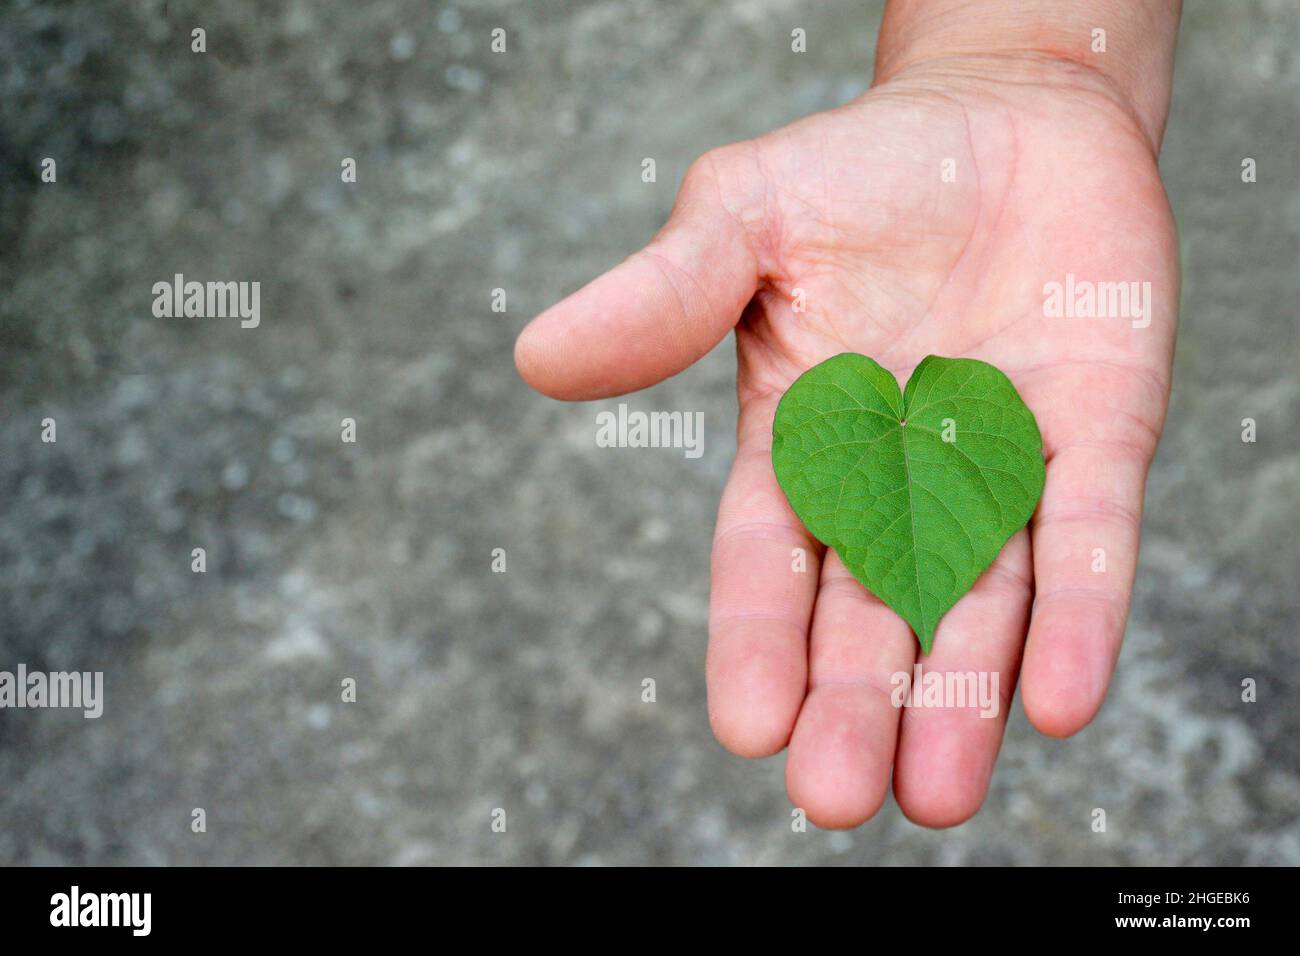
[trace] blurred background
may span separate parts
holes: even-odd
[[[705,455],[595,448],[595,412],[618,404],[561,405],[531,393],[512,371],[512,339],[532,315],[644,244],[665,218],[682,172],[698,153],[852,99],[868,86],[881,3],[843,0],[551,0],[547,2],[7,2],[0,19],[0,670],[103,670],[105,711],[0,710],[0,864],[338,864],[507,863],[1300,864],[1300,649],[1297,645],[1300,227],[1300,3],[1188,3],[1162,166],[1182,234],[1183,302],[1171,415],[1149,484],[1141,566],[1126,646],[1103,714],[1072,741],[1039,737],[1016,704],[989,799],[975,820],[947,833],[917,829],[892,805],[853,833],[792,832],[781,757],[753,763],[725,754],[708,730],[703,672],[711,526],[734,446],[734,363],[729,340],[695,368],[631,401],[635,408],[703,410]],[[151,285],[180,271],[189,279],[261,281],[261,321],[153,318]],[[792,28],[807,30],[808,53],[790,54]],[[507,30],[507,54],[489,52],[492,28]],[[658,183],[641,182],[641,158],[657,159]],[[57,159],[57,184],[40,182],[42,158]],[[1241,183],[1242,158],[1257,160],[1258,183]],[[192,28],[206,29],[207,54],[190,52]],[[356,158],[357,183],[340,182],[342,158]],[[1242,418],[1257,419],[1258,442],[1241,442]],[[43,418],[57,420],[57,444],[40,442]],[[192,548],[206,548],[207,573],[191,573]],[[357,443],[340,442],[342,418],[356,419]],[[1093,807],[1107,810],[1107,833],[1090,831]],[[1245,677],[1258,682],[1258,703],[1240,701]],[[207,833],[191,832],[192,809],[206,810]],[[491,572],[493,548],[506,550],[507,573]],[[507,832],[491,832],[493,809],[507,811]],[[642,703],[643,679],[656,680],[657,702]],[[356,703],[340,701],[347,677],[357,681]]]

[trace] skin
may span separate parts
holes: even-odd
[[[1121,645],[1135,571],[1144,483],[1166,413],[1179,287],[1175,229],[1156,165],[1160,128],[1112,80],[1072,59],[1035,51],[898,58],[870,91],[852,103],[756,139],[710,152],[692,165],[666,228],[643,250],[535,319],[516,343],[516,362],[523,377],[544,394],[567,400],[597,399],[644,388],[689,366],[735,328],[739,411],[737,456],[721,501],[713,551],[707,670],[710,721],[720,742],[735,754],[763,758],[788,747],[786,778],[790,798],[818,827],[853,827],[877,813],[892,784],[899,807],[913,821],[933,828],[957,825],[977,812],[987,791],[1018,677],[1029,721],[1042,733],[1062,737],[1081,730],[1099,710]],[[896,708],[890,675],[911,669],[921,650],[907,625],[854,579],[839,560],[808,535],[776,483],[770,457],[772,420],[779,397],[804,370],[844,350],[872,356],[904,382],[926,354],[983,359],[1006,372],[1040,423],[1046,461],[1046,486],[1036,514],[939,625],[926,670],[998,671],[1002,700],[996,719],[981,719],[977,709]],[[1149,328],[1134,328],[1128,319],[1044,318],[1044,283],[1064,282],[1067,272],[1082,280],[1151,282],[1153,308]],[[808,572],[791,573],[794,548],[808,550]],[[1092,572],[1095,548],[1106,550],[1106,573]],[[955,160],[955,183],[940,177],[944,159]],[[804,291],[806,312],[792,311],[796,288]]]

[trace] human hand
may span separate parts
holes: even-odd
[[[786,777],[791,800],[821,827],[855,827],[879,810],[892,777],[897,801],[908,818],[928,826],[954,826],[976,813],[987,791],[1018,674],[1029,720],[1043,733],[1068,736],[1088,724],[1100,706],[1120,647],[1135,570],[1145,476],[1162,427],[1170,381],[1178,286],[1176,235],[1155,162],[1161,130],[1101,74],[1058,57],[1030,53],[899,58],[872,90],[854,102],[754,140],[709,152],[690,168],[667,227],[643,250],[537,318],[520,336],[515,357],[523,378],[543,393],[562,399],[596,399],[646,387],[690,365],[736,328],[739,409],[737,457],[722,499],[714,544],[707,669],[710,719],[720,742],[737,754],[761,758],[789,747]],[[775,480],[770,454],[775,406],[786,388],[806,369],[844,350],[870,355],[903,381],[926,354],[983,359],[1006,372],[1038,420],[1047,464],[1046,486],[1035,516],[940,622],[925,670],[998,673],[1002,700],[992,720],[973,709],[895,707],[891,675],[910,672],[920,650],[907,624],[858,583],[838,558],[807,535]],[[1047,318],[1044,287],[1069,275],[1088,282],[1150,282],[1150,310],[1145,317]],[[802,547],[809,557],[806,573],[792,571],[792,553]],[[1105,573],[1096,573],[1096,548],[1104,551]]]

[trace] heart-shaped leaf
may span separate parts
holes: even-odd
[[[1027,523],[1042,493],[1045,477],[1041,437],[1034,417],[1004,373],[982,361],[929,356],[919,363],[902,394],[893,375],[867,356],[844,352],[806,371],[784,394],[775,413],[772,455],[776,476],[797,515],[816,538],[835,550],[854,576],[909,623],[928,655],[937,623],[995,559],[1008,538]]]

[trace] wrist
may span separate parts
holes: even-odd
[[[881,26],[877,47],[874,85],[918,79],[941,80],[950,85],[964,81],[1029,82],[1071,93],[1083,92],[1108,100],[1131,118],[1156,152],[1159,147],[1168,110],[1180,0],[1099,0],[1088,5],[1062,0],[889,0]]]

